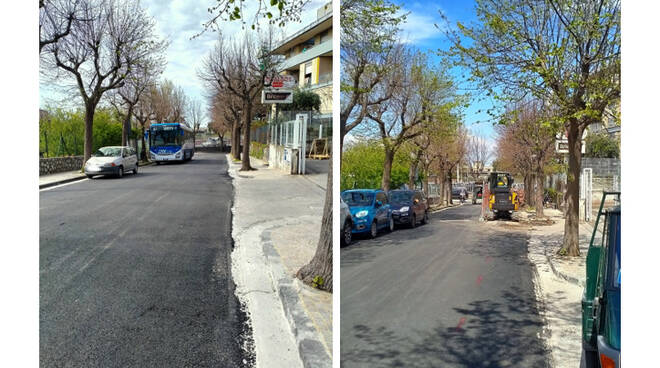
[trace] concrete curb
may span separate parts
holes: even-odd
[[[271,238],[271,229],[266,229],[261,235],[263,251],[269,263],[271,277],[274,282],[288,321],[297,343],[300,357],[304,367],[332,367],[332,359],[328,354],[323,344],[320,340],[317,332],[311,320],[307,315],[302,305],[296,289],[300,286],[295,284],[297,280],[287,275],[285,271],[279,255],[273,245]]]
[[[553,271],[554,275],[568,282],[578,286],[585,287],[585,281],[576,278],[566,274],[556,269],[553,263],[551,258],[547,253],[546,249],[544,247],[544,254],[549,264],[552,271]]]
[[[39,189],[43,189],[59,185],[76,181],[79,181],[88,178],[83,174],[79,175],[81,176],[70,178],[64,179],[48,183],[42,184],[39,185]]]
[[[587,286],[585,280],[581,280],[572,276],[566,274],[556,268],[551,258],[548,254],[547,249],[544,247],[543,251],[548,263],[549,263],[551,269],[555,276],[575,285],[583,287]],[[584,224],[592,229],[590,230],[593,231],[593,227],[589,224]]]

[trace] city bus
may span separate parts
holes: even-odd
[[[147,132],[149,140],[150,152],[150,159],[158,164],[167,161],[186,161],[191,159],[194,155],[194,134],[192,129],[185,124],[175,123],[159,123],[157,124],[152,124]]]

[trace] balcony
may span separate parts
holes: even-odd
[[[315,58],[323,55],[332,52],[332,39],[330,39],[312,47],[301,53],[284,60],[279,67],[279,71],[286,70],[295,67]]]

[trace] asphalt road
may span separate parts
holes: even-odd
[[[478,222],[480,206],[467,205],[431,214],[429,224],[413,229],[398,229],[391,233],[385,233],[372,240],[362,239],[341,250],[341,367],[547,367],[549,355],[540,337],[543,325],[536,306],[533,284],[533,269],[526,256],[526,235],[520,232],[495,230],[493,226]]]
[[[123,179],[103,178],[84,181],[40,192],[40,364],[46,367],[237,367],[251,364],[254,360],[251,350],[240,347],[251,344],[251,334],[236,296],[230,272],[232,187],[224,154],[198,153],[189,163],[142,167],[138,175],[126,174]]]

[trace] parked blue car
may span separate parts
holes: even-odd
[[[340,194],[345,203],[349,206],[353,221],[352,234],[367,233],[373,238],[377,236],[379,229],[385,229],[394,230],[394,223],[388,197],[384,191],[379,190],[356,189],[358,190],[346,190]]]

